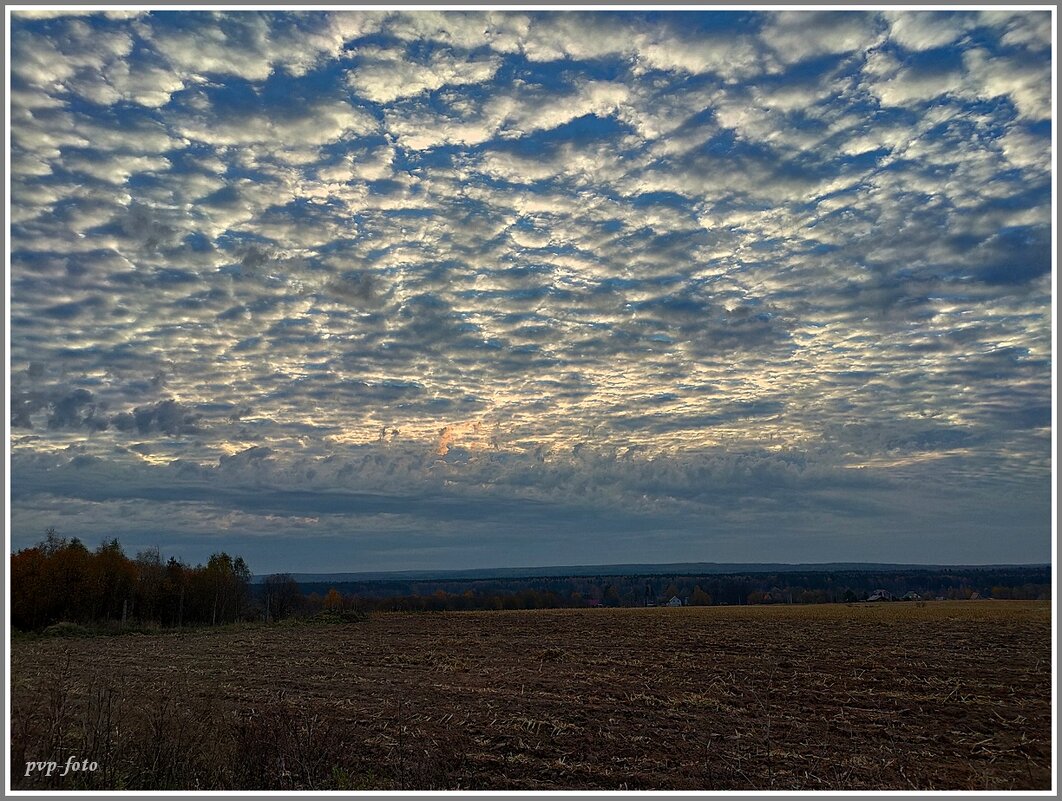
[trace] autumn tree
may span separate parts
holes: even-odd
[[[10,617],[13,628],[25,630],[39,627],[46,618],[50,602],[48,597],[52,591],[45,583],[45,564],[46,558],[39,547],[22,550],[11,557]]]
[[[97,618],[98,589],[94,585],[92,555],[76,536],[68,542],[59,539],[60,546],[46,542],[43,550],[48,556],[45,563],[45,582],[53,596],[49,618],[52,623],[59,620],[76,621],[86,621]]]
[[[712,597],[698,585],[695,586],[690,598],[689,604],[693,606],[708,606],[712,604]]]
[[[343,599],[339,591],[332,587],[329,590],[323,601],[324,610],[337,611],[343,608]]]
[[[139,552],[135,560],[136,581],[133,593],[133,607],[137,619],[156,622],[161,621],[161,611],[162,591],[165,572],[158,547],[153,547]]]
[[[91,566],[91,590],[93,601],[93,619],[116,620],[124,621],[128,614],[128,608],[136,581],[136,567],[125,555],[117,539],[102,542],[97,550]]]
[[[224,552],[212,554],[204,571],[206,588],[210,596],[210,618],[212,626],[222,622],[232,622],[240,619],[241,613],[246,613],[248,608],[250,572],[242,557],[233,557]]]
[[[300,607],[303,601],[303,596],[298,584],[290,574],[275,574],[267,577],[263,583],[263,587],[266,615],[268,620],[280,620],[291,614]]]
[[[185,565],[172,556],[165,566],[161,595],[162,624],[181,626],[185,623],[185,600],[189,583],[189,570]]]
[[[250,589],[251,571],[242,557],[236,556],[232,564],[232,575],[235,619],[239,620],[249,615],[250,607]]]

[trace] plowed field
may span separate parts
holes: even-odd
[[[256,626],[172,634],[16,641],[12,648],[12,774],[14,787],[361,789],[1048,789],[1051,763],[1051,609],[1046,602],[975,601],[852,605],[725,607],[373,615],[366,623],[327,626]],[[26,760],[66,759],[69,754],[97,761],[97,771],[62,778],[24,777]]]

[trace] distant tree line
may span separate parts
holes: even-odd
[[[911,591],[926,599],[968,599],[972,597],[1034,600],[1051,598],[1050,567],[1032,567],[877,571],[869,570],[687,575],[534,577],[522,578],[427,580],[381,580],[334,583],[306,582],[299,585],[306,598],[320,598],[334,589],[349,607],[370,611],[416,611],[607,607],[632,607],[663,604],[677,596],[685,605],[794,604],[841,603],[863,601],[873,592],[882,588],[898,598]]]
[[[133,559],[125,554],[117,539],[106,540],[92,552],[77,537],[66,539],[50,529],[41,543],[11,556],[11,625],[19,630],[36,630],[62,621],[84,625],[135,623],[174,626],[230,623],[256,617],[250,590],[251,573],[243,558],[222,552],[212,555],[206,565],[190,566],[172,557],[164,562],[157,548],[141,551]]]

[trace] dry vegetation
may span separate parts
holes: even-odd
[[[12,646],[12,780],[15,787],[354,789],[1045,789],[1050,787],[1051,652],[1049,603],[976,601],[910,604],[731,607],[375,615],[365,623],[323,626],[258,626],[170,634],[17,641]],[[68,754],[99,761],[99,772],[40,781],[23,778],[26,759],[65,759]]]

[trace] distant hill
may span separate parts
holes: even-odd
[[[1043,567],[1044,564],[945,565],[849,562],[788,564],[784,563],[726,563],[696,562],[692,563],[594,565],[494,568],[447,570],[377,571],[334,573],[292,573],[293,578],[301,584],[319,583],[380,582],[401,581],[509,579],[590,576],[628,576],[685,575],[829,572],[934,571]],[[255,575],[252,582],[262,582],[266,575]]]

